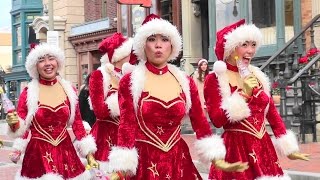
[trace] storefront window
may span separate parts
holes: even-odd
[[[293,23],[294,19],[293,10],[293,0],[286,0],[285,3],[285,40],[286,42],[290,40],[294,35],[294,27]]]
[[[22,39],[21,32],[21,26],[17,26],[15,27],[16,37],[16,46],[21,46]]]
[[[22,64],[22,55],[20,50],[18,51],[16,51],[16,63],[18,64]]]
[[[239,2],[236,0],[217,0],[216,3],[216,29],[219,30],[230,24],[231,24],[239,20],[240,20],[239,11]]]
[[[156,0],[152,0],[152,5],[150,9],[150,14],[157,14],[157,5],[156,7],[157,3]]]
[[[27,16],[26,17],[27,21],[32,21],[36,18],[40,16],[39,15],[38,13],[29,13],[25,15]]]
[[[259,27],[263,34],[263,39],[264,37],[262,44],[265,45],[272,44],[276,44],[276,29],[275,8],[275,1],[265,0],[251,0],[252,23],[253,23],[258,27]]]
[[[172,8],[172,0],[160,0],[161,4],[161,11],[160,9],[161,18],[165,19],[172,23],[173,23]]]
[[[135,34],[136,30],[140,27],[142,23],[145,18],[145,8],[140,6],[141,5],[133,5],[132,8],[132,21],[133,35]]]
[[[80,83],[79,81],[80,86],[85,83],[85,80],[89,72],[88,69],[89,59],[88,61],[89,56],[88,58],[88,53],[81,53],[80,56],[80,74],[79,72],[80,78]]]
[[[121,25],[122,23],[121,27],[121,31],[123,35],[128,36],[128,17],[127,19],[128,15],[128,8],[127,10],[128,6],[126,5],[121,5]]]
[[[16,15],[14,18],[14,23],[20,23],[20,19],[21,21],[20,16],[21,15]]]

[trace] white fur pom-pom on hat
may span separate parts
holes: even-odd
[[[130,73],[134,70],[135,67],[136,66],[131,64],[127,62],[123,64],[122,67],[122,74],[124,75]]]
[[[55,56],[58,64],[58,72],[61,70],[64,65],[65,58],[64,53],[59,47],[53,46],[46,43],[36,45],[34,49],[32,49],[26,59],[25,65],[26,67],[26,69],[30,77],[34,79],[39,79],[39,74],[37,70],[37,64],[39,60],[39,58],[44,56],[46,55],[50,55]]]
[[[226,63],[223,61],[219,61],[219,60],[215,62],[213,66],[213,70],[217,75],[218,73],[218,75],[223,73],[226,72],[227,68]]]

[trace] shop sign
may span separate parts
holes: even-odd
[[[117,0],[117,2],[121,4],[134,5],[140,5],[144,7],[150,8],[152,4],[151,1],[152,0]]]

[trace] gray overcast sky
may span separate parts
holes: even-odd
[[[1,0],[0,11],[0,30],[1,30],[5,29],[10,28],[11,24],[11,17],[10,13],[11,7],[11,0]]]

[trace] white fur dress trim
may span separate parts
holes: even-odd
[[[107,98],[105,102],[108,106],[108,108],[110,111],[111,118],[112,117],[116,117],[120,116],[120,110],[118,100],[118,92],[112,94],[108,97]]]
[[[195,146],[196,150],[198,153],[201,161],[205,162],[206,163],[210,162],[213,160],[215,160],[224,159],[226,154],[226,149],[223,140],[220,136],[214,135],[210,135],[212,136],[202,138],[198,140],[195,141]]]
[[[279,176],[262,176],[255,179],[257,180],[291,180],[291,178],[286,174]]]
[[[24,139],[22,138],[18,138],[14,140],[12,148],[21,152],[22,153],[26,152],[25,151],[26,147],[28,144],[30,140],[29,138]]]
[[[21,175],[21,170],[20,170],[16,173],[15,178],[15,180],[64,180],[64,178],[59,174],[53,173],[49,173],[45,174],[38,178],[29,178],[22,176]],[[90,180],[92,177],[91,173],[87,170],[84,171],[84,172],[73,178],[66,179],[69,180]]]
[[[292,153],[300,151],[299,150],[298,142],[295,135],[291,130],[287,130],[286,133],[287,134],[281,135],[281,136],[277,138],[273,138],[272,140],[278,155],[281,156],[286,156]]]
[[[80,140],[78,142],[78,140],[74,143],[81,156],[84,157],[90,153],[92,153],[96,152],[97,148],[94,137],[90,134],[84,137]]]
[[[130,148],[120,147],[112,147],[112,149],[109,155],[109,163],[110,171],[114,172],[119,171],[129,172],[133,174],[131,175],[135,175],[136,173],[137,168],[138,164],[138,153],[136,148],[128,149]]]

